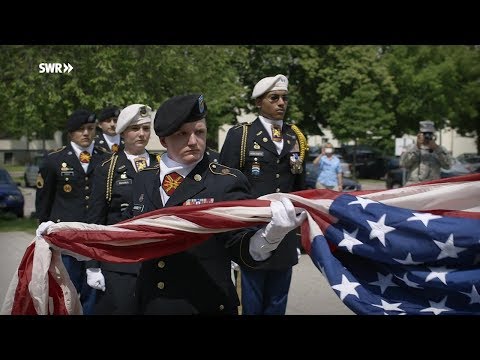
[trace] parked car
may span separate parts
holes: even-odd
[[[318,175],[318,166],[313,164],[312,162],[306,162],[306,183],[307,189],[315,189],[316,182]],[[361,190],[361,184],[350,179],[343,177],[343,191],[350,191]]]
[[[464,154],[457,156],[458,161],[460,161],[463,165],[472,172],[477,172],[480,168],[480,156],[475,154],[464,153]]]
[[[386,188],[389,189],[401,187],[407,182],[408,178],[408,174],[406,170],[399,165],[399,157],[391,157],[387,162],[387,171],[385,176],[386,184]],[[469,168],[463,164],[456,158],[454,158],[450,169],[441,168],[440,177],[445,178],[464,175],[470,174],[471,172]]]
[[[386,159],[386,166],[385,164],[386,170],[385,176],[386,188],[389,189],[403,187],[407,180],[408,175],[405,168],[401,167],[399,163],[400,157],[391,157]]]
[[[24,198],[19,188],[17,187],[21,184],[15,183],[10,175],[6,169],[0,168],[0,212],[7,212],[14,213],[18,217],[24,217]]]
[[[36,187],[36,183],[37,175],[39,171],[39,168],[42,164],[44,160],[44,156],[42,155],[35,155],[31,163],[27,164],[24,175],[25,186],[28,187]]]
[[[453,158],[453,162],[450,168],[451,169],[441,169],[441,173],[440,174],[441,178],[445,178],[457,176],[466,175],[472,173],[472,171],[467,164],[465,164],[459,161],[458,158]]]
[[[379,150],[365,145],[360,145],[355,148],[352,146],[344,146],[336,151],[336,153],[341,155],[345,162],[349,163],[353,173],[353,169],[354,151],[355,153],[355,172],[356,178],[362,178],[379,179],[384,177],[385,173],[385,158]]]

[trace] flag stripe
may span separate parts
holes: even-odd
[[[2,308],[2,314],[80,314],[81,307],[61,260],[60,253],[68,253],[82,260],[92,258],[103,261],[123,263],[141,261],[183,251],[206,240],[214,234],[268,223],[271,219],[270,202],[285,197],[290,198],[299,211],[303,208],[308,214],[308,220],[302,224],[302,244],[341,300],[358,314],[442,314],[446,313],[465,314],[480,313],[480,299],[477,292],[480,288],[478,269],[480,238],[480,173],[470,176],[431,182],[385,191],[365,191],[342,193],[326,190],[309,190],[288,194],[274,193],[256,199],[160,209],[114,225],[106,226],[74,222],[53,224],[44,236],[35,239],[35,244],[28,247],[11,284],[15,291],[9,291]]]

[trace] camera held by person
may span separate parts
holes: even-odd
[[[429,120],[424,121],[419,122],[420,127],[420,131],[417,135],[417,147],[420,149],[425,149],[431,152],[439,146],[435,143],[436,138],[434,134],[435,130],[434,123]]]
[[[433,122],[429,120],[419,122],[419,131],[417,135],[417,140],[416,144],[412,144],[401,156],[400,161],[400,165],[405,168],[407,175],[407,185],[424,181],[439,179],[441,168],[448,169],[451,167],[452,160],[450,155],[444,147],[436,143],[436,138],[434,134],[436,130]]]

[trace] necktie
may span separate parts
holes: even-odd
[[[143,157],[138,157],[134,159],[134,161],[136,168],[137,172],[138,172],[146,168],[147,164],[146,159]]]
[[[276,142],[278,142],[282,141],[282,129],[280,125],[272,125],[272,140]]]
[[[91,157],[90,153],[86,151],[82,151],[80,154],[79,159],[81,163],[89,163]]]
[[[111,151],[114,153],[118,152],[119,148],[119,145],[115,143],[111,146]]]
[[[165,176],[162,183],[162,187],[167,195],[170,197],[182,182],[184,179],[181,175],[175,172],[174,172]]]

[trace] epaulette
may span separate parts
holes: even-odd
[[[66,148],[66,146],[62,146],[62,147],[51,151],[48,155],[49,155],[60,152],[61,151]]]
[[[243,122],[241,123],[236,124],[238,125],[234,125],[233,129],[237,129],[242,127],[245,126],[249,126],[253,123],[249,122]]]
[[[102,167],[106,164],[110,162],[114,157],[115,156],[117,156],[117,154],[112,154],[112,156],[106,160],[101,164]]]
[[[228,175],[236,177],[238,176],[234,174],[232,170],[237,170],[232,168],[231,168],[219,163],[213,162],[212,161],[209,165],[209,169],[213,174],[220,175]]]
[[[94,146],[94,150],[95,149],[98,151],[100,151],[104,153],[111,153],[108,150],[103,147],[99,146]]]

